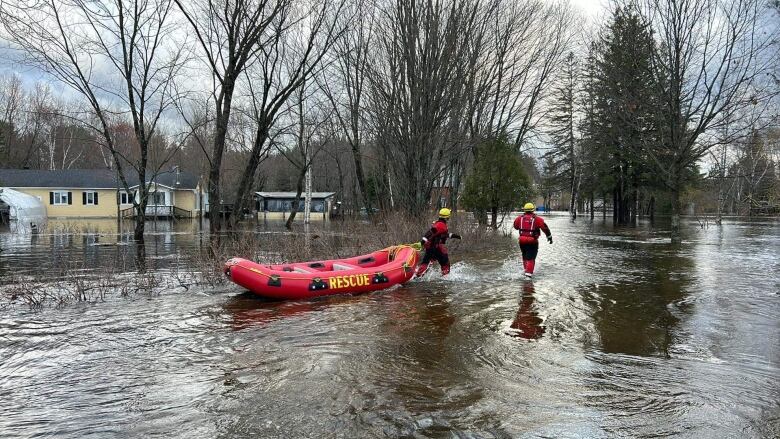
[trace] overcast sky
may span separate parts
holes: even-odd
[[[35,82],[44,79],[44,75],[40,72],[27,66],[21,66],[10,61],[14,56],[7,48],[7,44],[0,39],[0,75],[6,75],[14,73],[19,74],[27,85],[31,85]],[[610,0],[569,0],[570,4],[586,18],[592,23],[603,17],[603,12],[606,11]],[[60,89],[58,85],[52,84],[55,88]],[[69,91],[61,90],[67,93]],[[558,0],[551,0],[557,2]]]
[[[574,7],[582,12],[591,19],[594,19],[601,12],[607,8],[608,2],[607,0],[570,0],[570,2]]]

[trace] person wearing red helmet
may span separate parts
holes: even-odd
[[[447,275],[450,271],[450,265],[447,250],[445,246],[447,238],[461,239],[460,235],[449,232],[447,222],[451,215],[451,210],[447,208],[442,208],[439,212],[439,217],[421,239],[421,245],[425,253],[416,273],[416,277],[420,277],[424,275],[428,268],[430,262],[433,258],[440,264],[442,275]]]
[[[538,251],[538,239],[542,232],[544,232],[550,245],[553,242],[551,233],[543,218],[538,216],[534,213],[535,209],[535,205],[529,202],[524,205],[524,213],[514,220],[513,228],[520,231],[519,242],[521,250],[525,276],[530,278],[533,274],[535,265],[535,261]]]

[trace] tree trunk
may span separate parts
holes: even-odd
[[[680,212],[681,208],[680,203],[680,197],[679,188],[676,187],[676,183],[674,188],[671,192],[671,205],[672,209],[671,220],[671,244],[681,244],[680,225]]]
[[[571,181],[571,194],[569,210],[572,220],[576,220],[577,216],[577,198],[578,194],[577,181],[576,175],[573,175]]]
[[[220,176],[220,168],[213,161],[209,173],[208,192],[209,209],[208,207],[210,232],[213,235],[221,230],[220,206],[221,206],[219,182]]]
[[[136,212],[134,234],[134,240],[138,242],[143,242],[144,238],[145,224],[145,210],[148,203],[148,191],[141,191],[141,188],[145,186],[145,184],[141,184],[139,187],[139,192],[140,200],[136,208]]]
[[[221,164],[225,147],[226,138],[229,120],[232,107],[232,97],[234,89],[234,82],[232,78],[227,77],[223,86],[223,99],[222,104],[219,109],[221,110],[217,115],[216,128],[213,151],[209,173],[208,191],[209,203],[209,218],[210,232],[213,234],[218,233],[222,227],[222,218],[220,217],[221,205],[220,181],[221,171]]]
[[[291,230],[294,221],[297,213],[301,195],[303,191],[303,184],[306,173],[308,167],[304,166],[299,174],[297,181],[296,188],[296,195],[293,201],[291,208],[291,212],[285,224],[286,229]]]
[[[618,225],[619,221],[619,199],[618,190],[616,186],[613,190],[613,223]]]
[[[136,270],[140,273],[146,272],[146,255],[145,242],[142,234],[141,238],[135,242],[136,250]]]
[[[339,196],[343,202],[345,198],[346,194],[344,183],[344,173],[342,169],[341,164],[337,158],[333,161],[336,163],[338,175],[338,192]],[[342,206],[338,213],[343,216],[344,212],[341,210],[344,207],[342,202]],[[354,185],[353,186],[354,189]]]
[[[595,203],[594,194],[592,191],[590,194],[590,198],[589,202],[590,206],[590,219],[593,220],[595,215]]]
[[[148,189],[145,182],[146,178],[145,168],[141,168],[139,172],[139,183],[138,190],[139,200],[134,200],[136,211],[135,219],[134,238],[135,241],[143,241],[143,239],[145,228],[145,210],[148,203]]]
[[[358,185],[366,212],[369,217],[372,215],[370,199],[366,186],[364,173],[362,163],[362,158],[360,150],[360,145],[354,144],[352,147],[353,158],[355,167],[355,172]]]
[[[491,227],[495,230],[497,230],[498,226],[497,227],[498,208],[497,206],[493,206],[492,208],[491,206]]]
[[[649,215],[651,223],[654,222],[655,212],[655,197],[651,196],[649,203]]]
[[[263,146],[268,136],[266,129],[259,129],[255,140],[251,154],[243,173],[237,189],[233,214],[228,221],[228,228],[233,228],[237,225],[241,218],[241,213],[249,200],[252,199],[251,194],[256,173],[261,160]]]
[[[311,206],[312,178],[311,173],[311,167],[308,167],[305,174],[305,178],[304,217],[304,222],[307,226],[310,222]]]
[[[457,162],[455,166],[456,166],[456,171],[452,175],[449,194],[450,200],[450,207],[454,214],[458,208],[458,202],[457,204],[458,196],[458,192],[460,185],[460,178],[462,166],[461,167],[460,162]]]

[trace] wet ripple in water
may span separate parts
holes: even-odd
[[[0,428],[3,437],[55,436],[60,437],[160,436],[213,437],[468,437],[652,437],[674,435],[686,437],[776,437],[780,427],[780,348],[779,303],[780,225],[776,222],[726,224],[722,229],[689,230],[683,248],[666,245],[664,236],[647,226],[621,230],[585,221],[572,225],[562,217],[550,219],[557,244],[541,247],[538,279],[528,283],[519,276],[516,246],[511,242],[487,257],[457,261],[449,278],[435,276],[384,292],[299,302],[268,303],[231,288],[220,291],[171,291],[158,297],[109,298],[103,303],[33,311],[18,306],[4,309],[0,315]]]

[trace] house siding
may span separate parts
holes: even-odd
[[[116,218],[117,212],[117,191],[113,189],[56,188],[12,188],[18,191],[39,198],[46,208],[48,218]],[[196,200],[196,194],[191,190],[176,190],[173,198],[175,206],[192,212],[193,216],[197,215]],[[54,205],[50,203],[50,192],[59,191],[72,192],[72,205]],[[98,192],[98,205],[83,205],[83,192]],[[133,204],[120,204],[121,209],[131,208]],[[161,186],[159,190],[165,190]]]
[[[176,190],[174,196],[174,204],[176,207],[190,211],[194,216],[197,212],[196,197],[196,193],[190,190]]]
[[[53,218],[97,218],[116,217],[116,190],[110,189],[57,188],[12,188],[19,191],[39,198],[46,208],[48,217]],[[54,191],[64,191],[71,192],[72,196],[72,204],[68,205],[51,205],[49,193]],[[83,205],[82,192],[98,192],[98,205]]]
[[[259,220],[286,220],[290,216],[290,212],[270,212],[260,211],[256,213]],[[311,212],[310,219],[312,221],[316,221],[329,220],[330,218],[329,212],[324,213],[322,212]],[[297,212],[294,222],[302,222],[304,219],[304,212]]]
[[[48,217],[65,219],[74,218],[116,218],[118,198],[117,193],[118,180],[115,172],[107,169],[39,170],[17,169],[0,169],[0,186],[7,187],[38,198],[46,208]],[[175,206],[190,212],[195,216],[200,213],[198,209],[197,194],[200,184],[194,175],[180,171],[174,167],[169,171],[165,171],[155,174],[150,189],[159,188],[161,192],[165,192],[164,206]],[[71,192],[70,204],[54,204],[50,193],[57,191]],[[84,192],[97,192],[97,204],[85,204]],[[131,192],[138,186],[138,176],[128,175]],[[132,216],[128,209],[132,207],[132,203],[125,203],[120,206],[123,216]],[[160,209],[166,216],[170,214],[172,209]],[[150,173],[147,178],[152,178]]]

